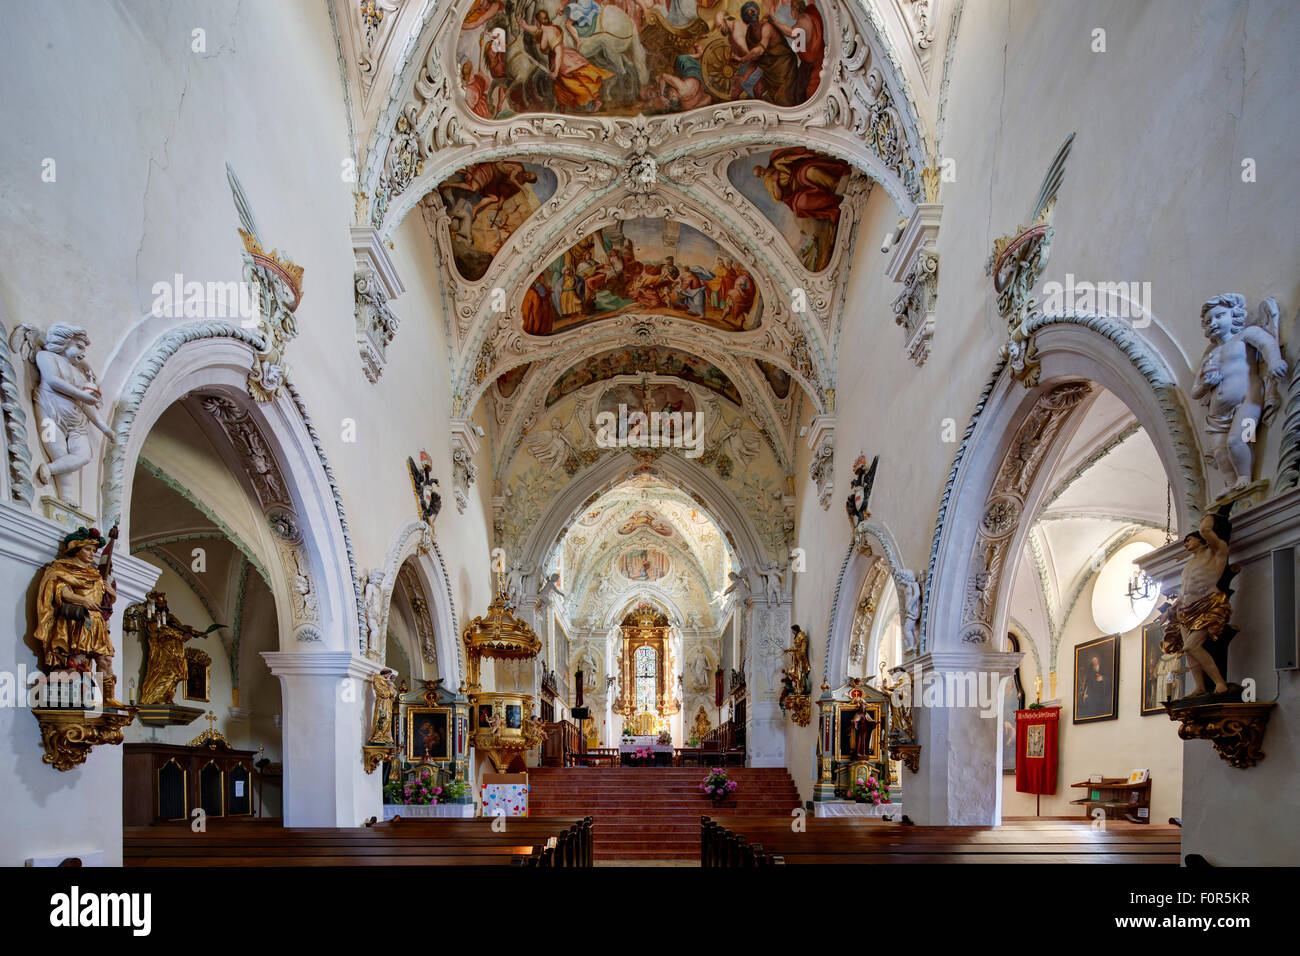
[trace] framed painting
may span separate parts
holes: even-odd
[[[205,702],[210,702],[210,681],[211,659],[209,655],[197,648],[185,648],[186,676],[184,683],[184,696],[186,700]]]
[[[443,761],[452,759],[451,710],[446,708],[412,707],[406,711],[406,760],[413,762]]]
[[[493,708],[491,704],[479,704],[476,710],[475,729],[480,730],[491,729],[491,721],[493,713]]]
[[[1159,621],[1155,621],[1142,628],[1142,670],[1140,716],[1146,716],[1165,713],[1162,703],[1168,695],[1176,700],[1186,693],[1186,675],[1177,673],[1181,655],[1164,653],[1160,645],[1164,635],[1163,624]]]
[[[1074,647],[1074,704],[1072,718],[1074,724],[1088,723],[1117,718],[1119,667],[1119,635],[1112,635],[1084,642]]]

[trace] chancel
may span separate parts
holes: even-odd
[[[4,785],[0,863],[130,866],[794,866],[824,863],[982,862],[1248,866],[1299,865],[1295,554],[1300,545],[1300,272],[1300,137],[1293,116],[1300,6],[1265,0],[700,0],[315,0],[246,4],[68,1],[8,6],[0,62],[9,96],[0,139],[0,602],[8,624],[0,661],[15,706],[0,707]]]

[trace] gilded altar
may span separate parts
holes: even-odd
[[[620,626],[622,637],[618,659],[619,691],[614,703],[614,710],[635,733],[655,734],[668,727],[668,718],[680,711],[681,701],[675,696],[673,680],[674,664],[669,622],[665,614],[646,604],[641,604],[626,616]]]
[[[867,773],[875,774],[886,786],[891,782],[889,750],[890,710],[888,695],[856,678],[833,691],[824,683],[819,701],[819,725],[817,760],[817,779],[814,789],[814,801],[843,799],[856,778]]]

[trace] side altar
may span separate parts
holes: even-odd
[[[891,700],[889,695],[857,678],[850,678],[848,682],[833,690],[824,683],[818,701],[819,717],[817,760],[817,781],[814,787],[815,814],[819,816],[840,815],[902,815],[902,804],[892,799],[890,803],[879,807],[870,802],[860,803],[853,798],[852,789],[856,780],[874,777],[883,788],[891,784],[890,754],[891,712]]]

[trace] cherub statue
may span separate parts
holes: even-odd
[[[1230,292],[1210,298],[1201,308],[1201,327],[1211,343],[1206,347],[1191,395],[1208,406],[1207,429],[1210,434],[1210,451],[1206,456],[1207,462],[1216,465],[1230,494],[1249,486],[1253,475],[1253,443],[1255,430],[1272,416],[1279,403],[1277,383],[1289,369],[1281,353],[1278,338],[1278,309],[1275,299],[1264,299],[1254,320],[1250,322],[1244,296]]]
[[[75,508],[82,506],[76,476],[91,459],[88,424],[93,424],[111,443],[116,441],[113,432],[100,416],[102,396],[94,374],[84,360],[90,342],[86,329],[66,323],[54,323],[43,335],[33,325],[22,325],[11,336],[11,347],[34,365],[38,381],[32,393],[42,445],[49,461],[38,466],[35,477],[42,483],[53,482],[60,500]]]
[[[106,596],[116,598],[116,592],[110,580],[105,578],[95,561],[96,553],[106,541],[96,529],[81,527],[63,538],[58,558],[46,566],[40,579],[37,597],[37,621],[33,637],[40,649],[39,662],[43,671],[70,670],[87,671],[92,661],[103,676],[104,704],[113,707],[123,706],[115,697],[116,677],[111,669],[115,653],[102,607]]]
[[[370,682],[375,694],[375,701],[372,722],[372,730],[368,741],[369,745],[382,746],[394,744],[392,717],[393,704],[397,693],[394,683],[392,669],[384,668],[379,672],[373,675]]]
[[[1226,694],[1230,691],[1219,664],[1206,646],[1206,641],[1214,641],[1222,661],[1226,664],[1226,645],[1237,632],[1228,622],[1231,614],[1230,584],[1237,570],[1229,564],[1230,521],[1224,512],[1204,515],[1197,530],[1184,537],[1184,546],[1191,556],[1182,573],[1180,591],[1176,599],[1163,609],[1164,637],[1160,645],[1166,654],[1185,653],[1195,686],[1189,697]],[[1212,682],[1212,688],[1207,686],[1206,677]]]

